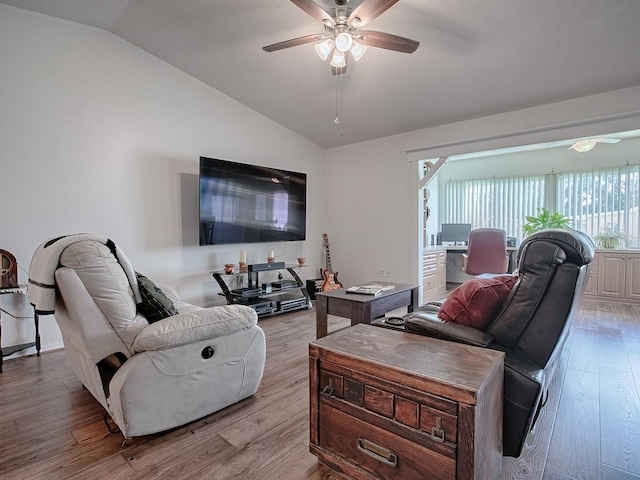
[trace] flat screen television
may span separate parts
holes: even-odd
[[[307,174],[268,167],[244,164],[215,158],[200,157],[199,190],[199,231],[200,245],[243,243],[255,243],[306,240],[306,194]]]
[[[471,224],[459,223],[443,223],[441,226],[441,241],[444,243],[451,243],[462,244],[466,245],[468,241],[469,234],[471,230]]]

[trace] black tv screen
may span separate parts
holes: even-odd
[[[306,232],[306,174],[268,167],[258,166],[205,157],[200,157],[200,167],[199,184],[200,245],[289,241],[305,240]]]

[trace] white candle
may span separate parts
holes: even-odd
[[[274,251],[270,251],[269,254],[269,258],[275,258],[275,253]]]
[[[241,249],[240,254],[239,262],[246,263],[246,250],[242,250]]]

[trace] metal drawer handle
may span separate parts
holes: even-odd
[[[320,394],[328,396],[332,395],[335,389],[333,385],[333,381],[332,377],[329,377],[328,381],[328,385],[325,386],[320,392]]]
[[[431,436],[432,440],[433,440],[439,443],[443,443],[445,440],[445,432],[441,427],[441,417],[437,416],[439,417],[436,417],[436,424],[433,428],[432,426]]]
[[[331,396],[332,395],[334,391],[334,387],[330,386],[331,385],[326,385],[320,392],[320,394],[327,396]]]
[[[388,449],[363,438],[358,438],[357,445],[358,450],[370,456],[380,462],[396,468],[398,460],[397,455]]]

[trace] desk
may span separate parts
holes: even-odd
[[[37,351],[37,356],[39,356],[41,345],[39,331],[39,318],[34,308],[35,337],[35,341],[33,342],[2,348],[1,347],[1,310],[0,313],[0,373],[2,373],[3,357],[11,355],[16,352],[35,346]],[[27,287],[25,283],[16,287],[0,289],[0,295],[11,294],[16,294],[27,295]],[[6,312],[9,316],[14,316],[7,312]]]
[[[394,289],[386,290],[376,296],[347,293],[345,288],[316,293],[316,338],[326,337],[328,332],[327,316],[332,315],[351,318],[351,326],[361,323],[370,324],[372,320],[398,308],[406,306],[409,313],[419,306],[418,295],[419,285],[400,284],[388,282],[375,281],[370,283],[389,285],[394,285]]]
[[[451,246],[438,245],[425,247],[423,253],[423,296],[422,303],[443,298],[446,296],[446,283],[462,283],[475,277],[467,274],[462,269],[462,259],[461,254],[468,252],[468,247],[463,245]],[[510,257],[509,266],[509,272],[513,271],[516,266],[516,255],[519,247],[507,247],[507,251]],[[443,255],[446,259],[440,259]]]

